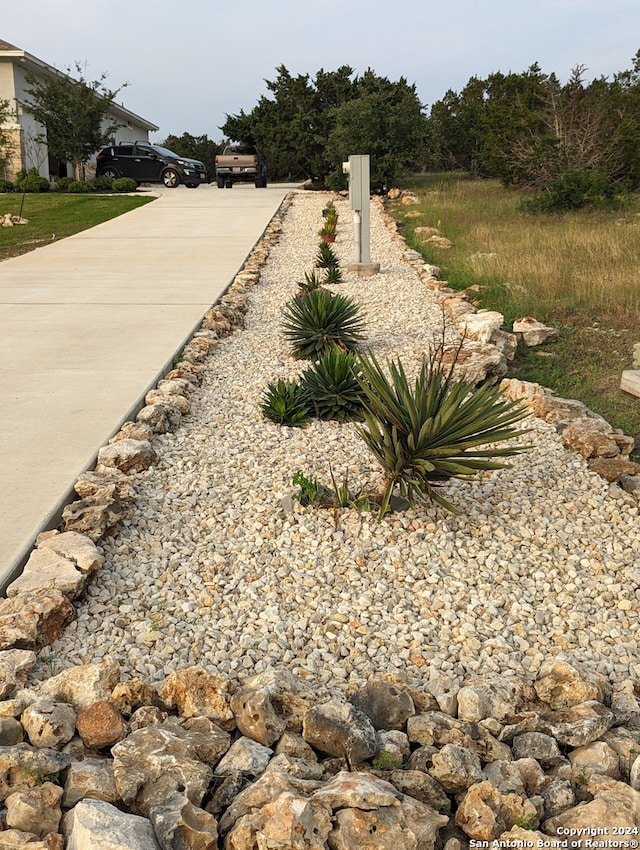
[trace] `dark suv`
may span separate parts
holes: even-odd
[[[113,178],[124,177],[133,178],[138,184],[161,182],[168,188],[174,188],[182,182],[189,188],[195,188],[207,179],[203,162],[183,157],[161,146],[140,142],[132,142],[108,146],[101,150],[96,159],[96,176],[104,176]]]

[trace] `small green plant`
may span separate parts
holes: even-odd
[[[538,821],[536,813],[531,813],[528,815],[515,818],[514,825],[526,830],[533,830],[536,828]]]
[[[347,421],[362,420],[364,393],[358,378],[359,370],[358,362],[350,352],[333,349],[324,354],[302,374],[301,384],[308,409],[318,418],[326,420]]]
[[[340,267],[336,265],[327,268],[325,273],[325,277],[322,283],[331,284],[337,284],[341,283],[343,279],[342,274]]]
[[[14,186],[14,191],[33,193],[39,193],[48,192],[50,188],[50,184],[48,179],[39,175],[34,167],[27,173],[23,170],[18,172]]]
[[[330,244],[323,241],[320,241],[315,260],[315,268],[326,269],[339,266],[339,260]]]
[[[404,762],[401,756],[395,755],[392,753],[383,749],[380,752],[377,757],[373,759],[372,764],[375,770],[384,771],[399,770],[404,768],[405,766]]]
[[[283,313],[283,333],[292,345],[293,353],[296,358],[316,360],[329,351],[337,349],[345,351],[353,351],[363,338],[364,325],[360,317],[359,305],[345,295],[335,294],[322,288],[308,292],[303,292],[286,304]]]
[[[322,282],[315,270],[309,272],[305,272],[304,277],[304,281],[298,283],[299,289],[304,292],[309,292],[320,288]]]
[[[94,178],[93,184],[95,191],[102,192],[111,192],[113,188],[113,178],[101,175]]]
[[[68,193],[79,194],[86,194],[91,193],[93,189],[92,185],[85,181],[81,180],[72,180],[68,185],[66,190]]]
[[[292,481],[293,485],[300,488],[299,492],[292,496],[304,506],[315,505],[320,504],[327,496],[329,492],[327,488],[318,482],[317,478],[307,476],[299,469],[293,476]]]
[[[281,379],[274,383],[270,383],[262,395],[261,406],[263,414],[271,420],[281,425],[292,427],[304,427],[309,421],[309,412],[301,385],[294,381],[285,381]]]
[[[512,427],[529,414],[519,403],[507,401],[496,387],[484,385],[476,389],[464,381],[452,379],[452,367],[446,375],[442,370],[443,349],[439,348],[430,358],[425,360],[412,388],[400,361],[388,363],[389,378],[373,355],[359,356],[360,372],[358,379],[365,394],[365,425],[356,427],[358,432],[383,469],[384,486],[379,515],[383,518],[389,508],[389,501],[395,487],[412,504],[416,498],[431,500],[453,513],[458,511],[439,491],[441,484],[453,477],[470,480],[478,471],[505,468],[506,464],[492,459],[516,455],[529,446],[476,448],[521,436],[524,432]]]
[[[0,177],[0,193],[10,193],[14,191],[14,184],[9,180],[4,179]]]

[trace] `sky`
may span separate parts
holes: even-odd
[[[183,6],[176,0],[108,0],[32,0],[12,3],[2,0],[0,38],[62,71],[80,62],[86,80],[92,81],[107,73],[106,86],[121,90],[115,100],[160,128],[151,141],[186,132],[220,141],[226,114],[248,113],[267,90],[264,81],[276,79],[276,68],[283,64],[292,75],[331,71],[348,64],[359,74],[369,69],[393,81],[403,77],[414,86],[426,110],[449,90],[460,91],[472,76],[484,78],[494,71],[522,73],[535,62],[564,81],[576,65],[585,66],[587,80],[629,69],[640,46],[640,3],[636,0],[438,0],[410,0],[237,0],[192,0]]]

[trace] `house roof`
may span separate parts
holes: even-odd
[[[18,59],[32,73],[49,75],[66,75],[58,69],[48,64],[18,47],[0,38],[0,62],[4,59]],[[116,117],[134,122],[140,126],[152,131],[157,131],[159,127],[126,108],[123,104],[118,104],[114,102],[111,106],[111,111]]]

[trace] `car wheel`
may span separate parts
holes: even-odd
[[[117,179],[119,176],[118,172],[112,167],[107,167],[101,171],[100,176],[105,177],[111,179]]]
[[[220,190],[225,188],[225,181],[223,177],[217,177],[217,186]]]
[[[173,188],[177,187],[180,183],[180,177],[177,171],[173,169],[169,168],[164,171],[162,175],[162,181],[165,187],[169,188]]]

